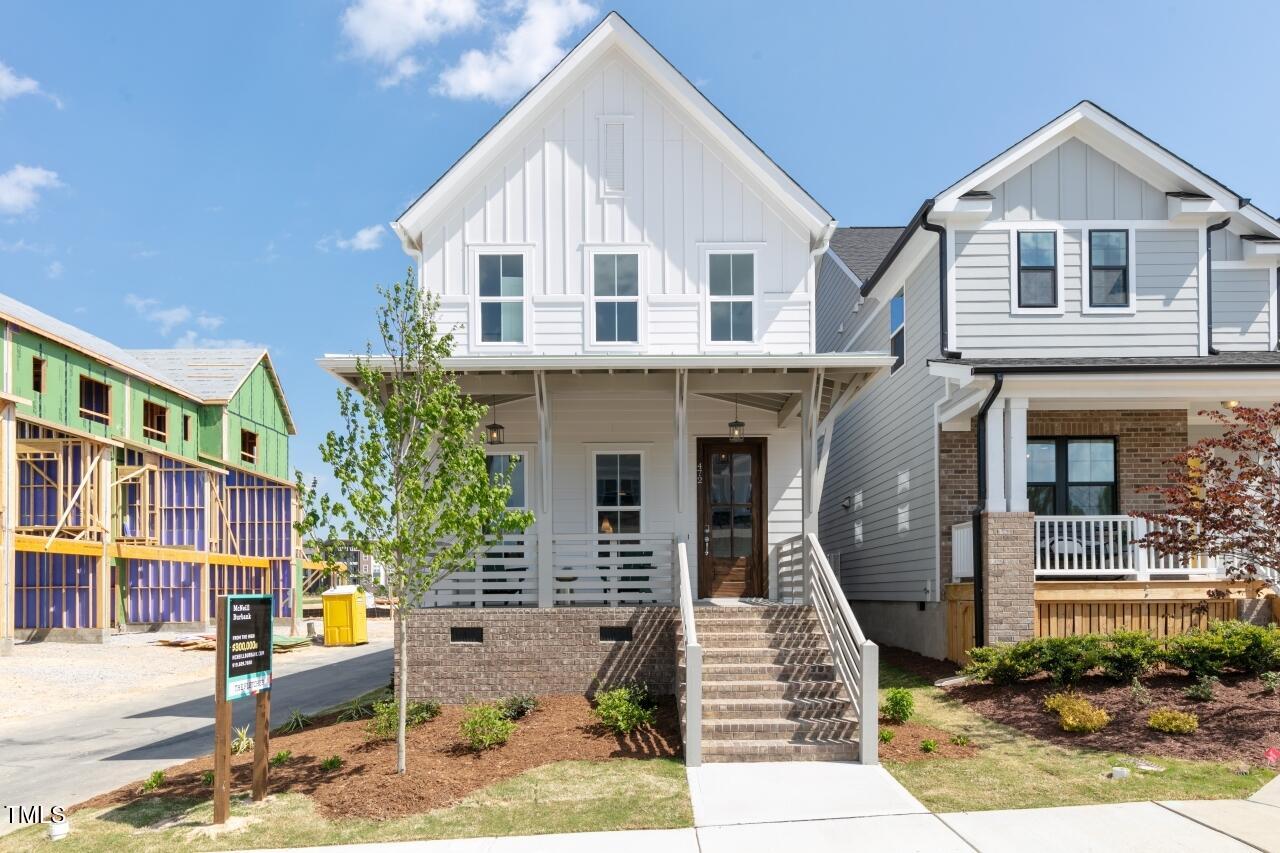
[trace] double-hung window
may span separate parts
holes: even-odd
[[[1118,513],[1118,488],[1115,462],[1116,444],[1113,438],[1032,438],[1027,441],[1027,485],[1030,510],[1039,515],[1109,515]]]
[[[639,256],[633,253],[597,253],[593,255],[594,334],[596,343],[638,343],[639,283]]]
[[[601,534],[640,533],[642,524],[641,454],[633,452],[599,452],[594,454],[595,498],[594,510],[596,531]]]
[[[1053,231],[1028,231],[1017,233],[1018,291],[1018,308],[1058,308],[1057,233]]]
[[[891,368],[891,373],[895,372],[905,363],[905,291],[900,291],[890,300],[889,313],[890,352],[896,360]]]
[[[479,254],[478,259],[478,293],[480,317],[480,340],[484,343],[524,343],[525,287],[525,258],[523,254]]]
[[[1129,230],[1094,230],[1089,232],[1090,269],[1089,290],[1089,306],[1100,308],[1128,308],[1131,304],[1131,284],[1129,280]]]
[[[750,342],[754,340],[753,324],[754,286],[754,255],[750,253],[711,253],[709,257],[709,284],[710,340],[717,343]]]

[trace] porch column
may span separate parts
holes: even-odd
[[[688,372],[684,369],[675,370],[673,438],[674,503],[676,520],[674,526],[676,544],[689,541],[688,529],[697,523],[687,520],[685,495],[687,487],[688,433],[687,401],[688,397]],[[683,586],[696,583],[696,553],[690,555],[690,571],[694,575],[674,579]],[[672,572],[678,571],[678,561],[673,553]],[[696,586],[691,586],[696,596]],[[678,591],[681,587],[677,586],[673,588]]]
[[[1007,493],[1008,512],[1028,512],[1026,447],[1027,443],[1027,413],[1029,401],[1023,398],[1012,398],[1007,401],[1005,420]]]
[[[988,512],[1006,512],[1005,483],[1005,444],[1004,435],[1005,419],[1004,412],[1006,401],[998,398],[988,412],[986,427],[986,474],[987,500],[983,509]]]
[[[537,606],[544,608],[554,605],[553,504],[552,432],[550,403],[545,373],[537,372],[533,375],[539,423],[539,503],[535,524],[537,540]]]

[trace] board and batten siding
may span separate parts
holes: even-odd
[[[970,357],[1198,355],[1199,341],[1199,233],[1194,229],[1137,229],[1133,248],[1135,266],[1135,312],[1130,314],[1090,314],[1083,311],[1085,295],[1081,273],[1081,230],[1064,230],[1059,271],[1063,278],[1063,313],[1054,314],[1013,314],[1011,280],[1014,275],[1016,228],[956,232],[955,289],[956,347]]]
[[[929,374],[927,359],[938,357],[937,256],[933,251],[907,275],[905,287],[905,364],[894,373],[879,378],[836,420],[819,518],[820,541],[838,573],[845,593],[853,600],[929,601],[937,598],[935,469],[936,463],[934,404],[944,395],[944,380]],[[885,279],[871,293],[858,312],[860,322],[850,348],[854,350],[885,351],[889,349],[889,320],[887,302],[900,290]],[[841,505],[848,498],[848,510]]]
[[[819,262],[816,291],[815,332],[816,347],[818,352],[838,352],[844,350],[852,333],[857,325],[855,317],[859,302],[860,283],[833,259],[833,253],[828,249]]]
[[[792,353],[812,351],[812,262],[807,231],[756,180],[737,169],[731,154],[696,128],[692,120],[624,54],[612,50],[589,67],[543,113],[536,128],[505,150],[493,168],[461,195],[462,203],[437,212],[423,229],[419,277],[424,288],[441,296],[441,323],[455,328],[458,354],[474,351],[466,330],[473,298],[469,251],[485,245],[523,247],[531,252],[531,269],[526,271],[526,298],[532,298],[532,335],[526,333],[525,348],[557,353],[580,352],[589,347],[585,319],[590,299],[589,248],[635,249],[641,253],[641,294],[648,302],[648,348],[654,353],[697,353],[704,321],[705,258],[708,247],[727,248],[737,243],[756,252],[757,342],[742,349]],[[624,193],[616,197],[601,192],[601,129],[603,116],[624,122]],[[599,352],[607,345],[589,345]]]

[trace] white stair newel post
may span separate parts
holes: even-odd
[[[870,640],[865,640],[861,646],[861,687],[859,699],[859,729],[860,739],[859,750],[860,762],[864,764],[878,764],[878,646]]]
[[[1150,579],[1150,568],[1151,546],[1146,544],[1141,545],[1131,544],[1133,551],[1138,580],[1146,581]],[[1150,532],[1146,519],[1136,518],[1131,521],[1133,533],[1131,542],[1135,542],[1145,537]]]

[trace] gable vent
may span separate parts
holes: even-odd
[[[621,193],[625,191],[625,125],[621,122],[605,122],[604,127],[603,176],[605,193]]]

